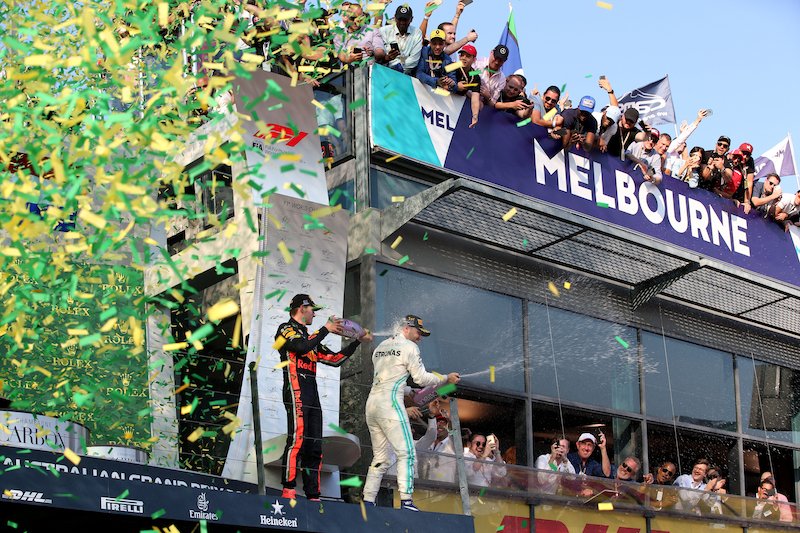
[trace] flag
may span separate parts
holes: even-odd
[[[520,51],[514,18],[513,10],[509,4],[510,11],[508,21],[503,31],[498,44],[506,46],[509,51],[509,56],[501,70],[506,76],[513,74],[522,74],[522,67]]]
[[[780,177],[796,175],[796,170],[794,166],[794,160],[792,150],[791,138],[788,135],[775,146],[768,150],[759,157],[755,159],[755,178],[758,179],[765,177],[768,173],[777,173]]]
[[[655,125],[667,123],[676,123],[668,76],[627,93],[618,100],[623,111],[630,107],[638,108],[640,119],[649,125]]]

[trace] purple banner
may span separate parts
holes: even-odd
[[[470,107],[464,106],[453,134],[444,166],[449,169],[520,192],[524,194],[661,240],[704,256],[722,261],[800,287],[800,255],[789,234],[776,224],[760,217],[754,209],[748,216],[730,201],[704,190],[689,189],[687,184],[666,176],[659,187],[644,181],[640,172],[630,163],[596,152],[589,155],[579,150],[565,154],[558,142],[550,138],[544,128],[532,125],[517,127],[517,117],[487,108],[481,111],[477,128],[469,129]]]

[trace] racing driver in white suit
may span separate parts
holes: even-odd
[[[373,450],[373,460],[369,468],[363,491],[363,498],[365,502],[374,504],[383,476],[390,467],[390,444],[397,457],[397,478],[401,501],[401,509],[420,511],[414,505],[412,499],[415,464],[415,448],[408,416],[404,407],[403,396],[405,385],[409,374],[417,386],[423,387],[457,383],[460,379],[459,373],[450,373],[444,378],[426,371],[417,345],[423,336],[429,336],[430,332],[424,328],[422,320],[414,315],[408,315],[403,319],[401,331],[380,343],[372,355],[374,375],[371,391],[366,403],[366,421],[370,432]]]

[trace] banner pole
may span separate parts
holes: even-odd
[[[796,163],[795,154],[792,137],[790,132],[787,132],[787,136],[789,141],[789,144],[792,155],[792,160],[794,171],[795,179],[797,184],[797,188],[800,189],[800,177],[798,177],[798,168]]]

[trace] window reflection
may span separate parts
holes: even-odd
[[[374,167],[370,169],[371,195],[370,203],[372,207],[383,209],[393,204],[392,198],[401,196],[404,197],[410,197],[430,187],[430,184],[417,181],[411,179],[387,173]]]
[[[757,437],[796,443],[800,442],[800,373],[791,369],[745,357],[738,357],[740,391],[742,411],[742,424],[744,433]]]
[[[694,424],[732,431],[736,430],[736,415],[733,372],[733,358],[730,354],[650,333],[642,332],[642,340],[644,348],[647,416]]]

